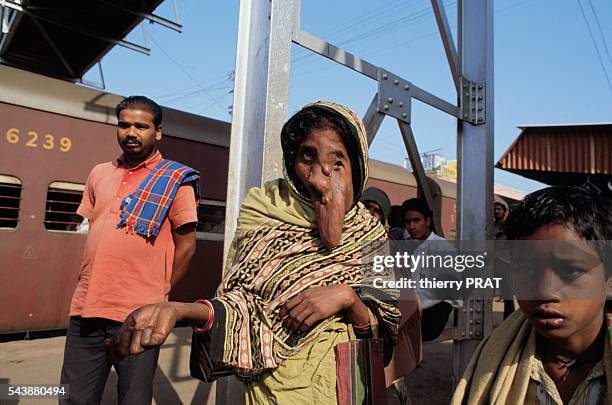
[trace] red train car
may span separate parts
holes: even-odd
[[[70,301],[77,279],[86,234],[69,230],[80,220],[74,214],[79,203],[87,174],[95,164],[116,158],[121,152],[116,141],[114,106],[122,99],[118,96],[6,67],[0,66],[0,217],[0,333],[64,328],[67,324]],[[224,222],[230,131],[230,123],[164,108],[163,137],[160,148],[164,156],[192,166],[202,173],[202,200],[198,211],[197,251],[186,276],[172,292],[172,299],[189,300],[212,295],[221,278]],[[413,174],[399,166],[371,160],[369,185],[385,189],[394,205],[418,194]],[[455,183],[430,178],[435,204],[436,215],[440,215],[444,235],[453,239],[456,227]]]

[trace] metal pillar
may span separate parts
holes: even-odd
[[[224,264],[227,260],[228,250],[234,235],[241,202],[251,187],[259,186],[268,180],[282,176],[282,154],[279,140],[280,130],[286,118],[287,111],[290,53],[295,4],[293,0],[282,1],[256,0],[241,0],[239,18],[232,123],[231,132],[225,229]],[[243,400],[243,385],[235,377],[225,377],[217,382],[216,402],[222,404],[241,404]],[[275,57],[270,57],[273,50]]]
[[[459,103],[454,105],[422,89],[401,77],[376,66],[301,29],[299,0],[241,0],[234,98],[234,113],[231,135],[225,238],[225,257],[235,229],[240,203],[250,188],[282,174],[280,144],[278,140],[280,129],[286,118],[290,64],[290,46],[292,42],[378,81],[379,87],[364,119],[368,134],[368,143],[372,142],[383,119],[387,115],[397,119],[403,139],[417,176],[420,191],[428,201],[432,200],[429,192],[410,125],[411,99],[417,99],[458,119],[458,154],[459,168],[458,191],[458,236],[460,240],[486,241],[490,233],[492,192],[493,108],[492,0],[472,0],[459,2],[459,53],[455,48],[441,0],[431,0],[455,86]],[[464,368],[476,344],[490,328],[490,306],[487,314],[482,296],[466,303],[465,311],[458,312],[458,327],[450,335],[455,337],[454,370],[456,378]],[[218,388],[217,399],[219,403],[240,403],[241,388],[225,381]]]
[[[458,241],[482,241],[484,250],[492,235],[493,165],[493,0],[460,0],[459,5],[458,21],[459,25],[458,35],[459,61],[461,69],[460,103],[463,115],[458,122],[457,154],[458,158]],[[466,366],[477,344],[492,328],[491,317],[492,313],[491,302],[485,303],[485,296],[480,295],[469,299],[459,313],[459,326],[465,334],[465,339],[457,341],[453,346],[454,377],[458,378]]]

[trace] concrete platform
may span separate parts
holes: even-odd
[[[175,329],[161,349],[157,370],[154,381],[154,404],[172,405],[179,404],[214,404],[216,399],[215,384],[206,384],[192,378],[189,373],[189,357],[191,341],[191,329],[186,327]],[[48,338],[0,343],[0,384],[58,384],[62,365],[65,337]],[[423,345],[423,362],[407,379],[407,385],[412,404],[426,404],[430,405],[447,404],[452,396],[453,385],[452,378],[452,341]],[[118,378],[112,369],[102,400],[103,405],[117,404],[116,383]],[[57,402],[48,400],[32,400],[4,401],[0,400],[0,405],[9,404],[48,405]],[[501,321],[503,303],[494,302],[493,324],[498,325]],[[394,405],[399,403],[394,391],[388,393],[388,405]]]

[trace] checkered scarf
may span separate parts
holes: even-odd
[[[165,218],[176,194],[178,189],[181,185],[193,182],[196,193],[196,198],[199,199],[199,173],[195,170],[180,163],[165,159],[158,163],[147,177],[138,187],[134,193],[125,197],[120,205],[121,215],[117,228],[127,227],[128,232],[135,232],[147,238],[158,236],[161,225]]]

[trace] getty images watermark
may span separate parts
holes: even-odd
[[[610,241],[562,240],[471,241],[460,241],[460,248],[446,240],[425,241],[391,241],[387,246],[381,245],[363,257],[367,282],[377,289],[398,289],[427,290],[427,295],[433,299],[462,299],[487,291],[504,299],[547,300],[551,299],[578,300],[600,299],[594,292],[601,290],[592,287],[606,282],[612,275],[612,245]]]
[[[455,253],[439,254],[427,254],[423,252],[416,254],[410,254],[406,252],[396,252],[392,255],[378,255],[373,258],[372,272],[381,273],[394,269],[397,273],[411,277],[403,276],[396,279],[390,279],[386,277],[374,277],[372,281],[374,287],[384,289],[388,288],[395,289],[410,288],[454,290],[459,291],[472,288],[501,288],[502,277],[449,277],[456,273],[462,273],[467,270],[485,271],[487,251],[478,254],[459,254]]]

